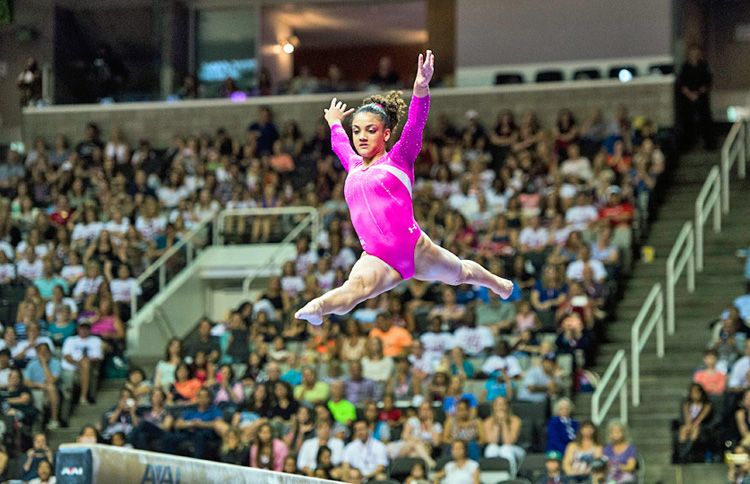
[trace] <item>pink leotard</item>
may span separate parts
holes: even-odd
[[[388,153],[365,167],[362,157],[356,154],[344,129],[339,123],[331,128],[332,147],[348,174],[345,183],[344,194],[350,213],[353,226],[366,253],[378,257],[399,272],[405,280],[414,276],[414,253],[416,244],[421,234],[421,229],[414,218],[412,200],[412,188],[414,181],[414,163],[421,149],[422,135],[429,111],[429,95],[421,98],[413,95],[410,105],[408,117],[399,140]]]

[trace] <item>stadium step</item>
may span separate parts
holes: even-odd
[[[671,421],[679,417],[679,406],[685,396],[692,372],[701,365],[701,354],[711,336],[709,326],[744,288],[743,265],[735,256],[736,250],[750,244],[750,232],[746,221],[750,218],[750,182],[734,180],[731,186],[731,214],[722,220],[723,230],[719,235],[712,231],[710,218],[705,228],[704,245],[705,267],[703,273],[696,273],[696,292],[688,294],[684,273],[675,290],[675,320],[677,331],[675,336],[665,336],[665,356],[661,359],[655,355],[655,335],[652,336],[640,358],[641,374],[641,404],[636,409],[629,404],[629,424],[632,438],[646,462],[646,482],[675,482],[676,475],[682,473],[684,482],[710,482],[696,476],[717,475],[716,482],[722,482],[726,477],[726,468],[720,465],[671,466]],[[694,220],[695,200],[710,168],[720,161],[717,153],[695,152],[684,157],[673,174],[671,185],[658,212],[657,219],[652,222],[648,239],[644,244],[655,248],[655,260],[651,263],[637,261],[622,300],[617,307],[615,320],[607,323],[607,342],[601,345],[594,370],[601,375],[618,349],[625,349],[630,360],[631,326],[654,283],[660,282],[665,289],[666,261],[677,235],[685,222]],[[576,395],[576,413],[582,417],[590,415],[591,394]],[[609,412],[608,418],[617,417],[620,408],[616,402]]]

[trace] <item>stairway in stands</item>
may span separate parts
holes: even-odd
[[[656,358],[654,334],[641,357],[641,406],[630,409],[629,421],[632,437],[646,463],[647,483],[674,483],[676,473],[684,472],[684,482],[698,482],[687,477],[692,474],[702,482],[723,482],[726,468],[722,465],[696,465],[677,470],[671,463],[671,440],[670,421],[678,417],[680,404],[686,393],[692,372],[700,364],[702,353],[710,337],[707,323],[718,316],[744,288],[743,266],[735,256],[736,250],[747,245],[750,240],[750,181],[732,181],[730,216],[723,219],[723,231],[714,235],[709,222],[705,232],[705,267],[703,273],[696,273],[696,293],[688,294],[684,274],[676,290],[676,334],[665,338],[665,358]],[[602,346],[595,370],[602,375],[617,350],[625,349],[630,364],[630,333],[632,324],[654,283],[661,282],[664,288],[666,260],[677,236],[685,221],[694,220],[695,201],[709,170],[721,160],[718,153],[694,152],[683,157],[653,224],[646,245],[654,246],[656,257],[652,263],[637,262],[623,299],[618,306],[616,320],[608,326],[609,341]],[[590,415],[590,394],[577,397],[577,415]],[[610,417],[616,416],[617,405],[610,410]]]

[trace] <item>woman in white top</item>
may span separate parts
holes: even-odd
[[[382,341],[377,338],[369,338],[366,344],[366,355],[362,360],[363,373],[364,377],[375,381],[379,383],[384,384],[390,377],[394,371],[395,365],[392,358],[384,356]]]
[[[435,473],[433,480],[435,484],[442,482],[442,484],[480,484],[480,472],[478,463],[468,458],[466,443],[462,441],[458,440],[451,443],[451,452],[452,460],[448,462],[442,470]]]
[[[135,227],[145,240],[154,240],[165,231],[167,223],[165,217],[161,216],[158,211],[159,206],[157,200],[152,197],[147,197],[144,201],[143,205],[140,210],[136,220]]]
[[[105,157],[108,158],[113,159],[118,165],[127,163],[130,158],[130,151],[128,146],[124,140],[120,128],[116,127],[112,131],[110,140],[105,147]]]
[[[182,361],[182,343],[180,339],[176,338],[172,338],[167,345],[164,359],[157,362],[154,374],[154,387],[159,387],[167,391],[175,381],[175,372],[177,367]]]
[[[129,218],[124,216],[119,208],[115,207],[111,210],[110,220],[106,223],[104,228],[114,237],[118,239],[123,239],[127,232],[130,222]]]
[[[409,418],[405,424],[400,440],[389,445],[390,451],[394,457],[420,457],[431,467],[435,467],[435,459],[441,451],[443,431],[443,427],[439,422],[435,422],[433,410],[429,402],[423,401],[418,408],[417,416]]]

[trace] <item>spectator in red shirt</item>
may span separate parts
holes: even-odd
[[[703,360],[705,368],[696,371],[693,377],[693,382],[700,384],[709,395],[722,396],[726,387],[726,375],[717,369],[718,355],[715,349],[709,349],[704,352]]]
[[[615,233],[611,241],[619,247],[625,249],[629,248],[631,243],[631,227],[635,213],[635,208],[633,204],[628,201],[623,199],[620,186],[612,185],[606,189],[607,201],[606,205],[599,210],[599,220],[603,223],[609,223]]]

